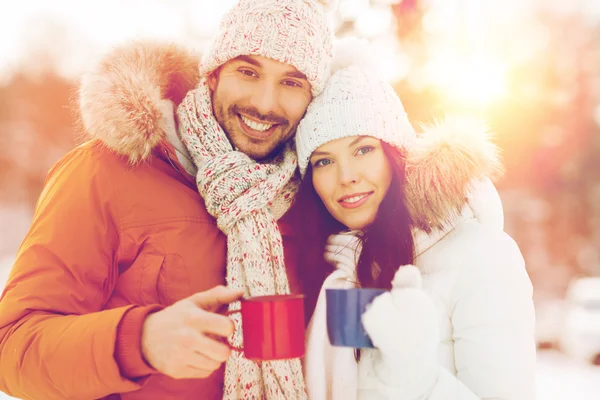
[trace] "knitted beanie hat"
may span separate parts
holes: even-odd
[[[330,73],[332,57],[332,45],[333,35],[330,20],[329,9],[335,7],[336,0],[238,0],[237,4],[227,12],[221,21],[219,31],[208,52],[204,55],[200,68],[201,75],[207,75],[226,62],[241,55],[254,55],[263,56],[293,66],[305,75],[311,84],[313,97],[321,92]]]
[[[306,172],[311,154],[321,145],[337,139],[359,135],[372,136],[400,148],[405,148],[416,140],[416,134],[408,119],[401,102],[391,85],[378,77],[376,72],[360,59],[348,57],[348,52],[363,58],[371,58],[364,50],[365,46],[354,40],[346,40],[336,46],[334,63],[343,68],[333,73],[322,94],[312,101],[296,131],[296,144],[300,171],[303,177]]]

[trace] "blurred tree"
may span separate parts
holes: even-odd
[[[508,77],[509,94],[504,99],[493,102],[486,110],[485,115],[503,152],[507,174],[499,186],[501,191],[518,193],[516,197],[506,196],[505,213],[512,234],[520,243],[536,286],[546,286],[560,296],[570,277],[582,274],[600,274],[600,116],[600,21],[592,19],[581,10],[566,13],[554,3],[537,2],[529,5],[532,9],[530,26],[512,29],[503,33],[503,44],[528,49],[524,56],[513,61]],[[429,54],[424,50],[431,46],[434,39],[425,31],[423,20],[427,18],[430,1],[405,0],[390,7],[397,24],[396,32],[402,49],[413,62],[411,75],[426,67]],[[414,85],[409,78],[395,83],[410,118],[416,122],[439,118],[455,106],[430,81]],[[533,213],[538,217],[528,218]]]
[[[25,74],[15,75],[8,85],[0,89],[1,108],[5,111],[0,114],[0,179],[2,191],[2,203],[23,203],[33,206],[41,190],[46,173],[51,166],[75,144],[75,137],[73,129],[73,115],[68,107],[73,85],[49,71],[35,80]]]
[[[507,225],[522,247],[535,279],[552,276],[552,265],[556,265],[556,276],[564,280],[565,264],[571,274],[600,274],[600,127],[600,23],[581,12],[564,13],[552,7],[555,2],[526,2],[534,11],[527,24],[517,24],[497,34],[502,41],[483,45],[505,57],[513,47],[527,50],[524,55],[512,61],[508,74],[509,94],[482,109],[502,149],[508,173],[500,185],[505,201]],[[55,19],[40,19],[30,33],[27,50],[20,70],[5,87],[0,87],[0,204],[26,204],[32,207],[40,192],[46,172],[57,159],[76,144],[78,138],[74,126],[74,116],[69,106],[74,94],[74,83],[64,78],[64,60],[73,58],[85,43],[66,23]],[[381,64],[394,70],[394,84],[413,123],[429,122],[460,106],[432,82],[428,81],[425,72],[431,57],[430,50],[441,38],[431,31],[431,10],[441,2],[432,0],[341,0],[337,20],[337,35],[356,35],[368,38],[381,49]],[[193,25],[194,19],[188,17],[202,12],[194,2],[194,13],[181,17],[182,24]],[[477,2],[455,0],[452,5],[460,7]],[[459,39],[459,47],[469,44]],[[184,30],[194,32],[194,27]]]

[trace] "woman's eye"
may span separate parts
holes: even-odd
[[[323,167],[330,164],[331,162],[331,160],[327,159],[321,159],[317,161],[313,164],[313,167],[317,168],[319,167]]]
[[[240,69],[239,72],[246,76],[253,77],[257,76],[253,71],[244,69]]]
[[[357,155],[362,155],[367,153],[375,149],[371,146],[365,146],[360,148],[357,151]]]

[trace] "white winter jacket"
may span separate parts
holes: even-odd
[[[440,369],[437,381],[420,398],[432,400],[471,400],[479,399],[534,400],[535,374],[534,310],[532,299],[532,287],[520,252],[516,244],[502,229],[501,209],[495,210],[489,206],[478,210],[466,206],[455,226],[446,232],[437,232],[430,236],[421,236],[416,243],[417,255],[415,263],[422,273],[424,290],[434,301],[438,314],[440,338],[438,353]],[[372,369],[374,351],[365,351],[358,368],[359,398],[375,399],[378,394],[368,392],[377,378]],[[479,194],[486,197],[489,203],[496,203],[497,194],[491,185]],[[393,395],[395,391],[393,387],[387,392]],[[400,395],[387,398],[404,398]],[[408,388],[397,388],[401,391]]]
[[[415,230],[415,264],[422,273],[423,291],[430,296],[435,305],[439,327],[438,366],[430,375],[415,380],[414,385],[420,385],[417,392],[405,382],[398,387],[388,381],[384,385],[377,374],[378,350],[364,350],[356,372],[349,368],[345,354],[345,369],[342,373],[348,376],[356,375],[356,399],[457,400],[495,399],[504,400],[534,400],[535,374],[534,310],[532,299],[532,287],[520,252],[516,244],[503,230],[503,215],[499,195],[485,172],[477,175],[496,154],[480,152],[482,143],[467,144],[453,136],[453,147],[446,148],[451,156],[441,154],[445,162],[465,163],[464,156],[480,160],[462,177],[455,176],[438,186],[437,198],[424,200],[427,195],[436,196],[425,183],[430,175],[421,171],[416,179],[421,179],[422,201],[433,208],[428,215],[415,218],[417,222],[431,223],[428,235],[422,230]],[[335,379],[336,371],[316,371],[314,338],[323,334],[315,332],[315,326],[323,326],[312,320],[308,330],[308,344],[306,366],[307,385],[313,400],[338,400],[332,393],[346,393],[344,400],[352,400],[352,390],[328,388],[325,396],[323,390],[312,390],[311,385],[323,385],[322,375],[328,376],[324,385],[353,385],[348,379]],[[434,153],[449,142],[440,139],[455,131],[446,126],[435,132],[435,143],[419,157],[431,157],[436,162]],[[457,168],[439,168],[439,162],[436,170],[457,172]],[[335,361],[319,360],[321,365],[335,365]],[[337,348],[327,348],[325,354],[335,354]],[[381,322],[382,329],[390,329],[385,320]],[[453,151],[458,148],[461,154],[453,158]],[[415,201],[414,192],[408,194],[410,201]],[[459,186],[458,191],[443,185]],[[426,206],[416,205],[413,210],[422,209]],[[387,376],[393,376],[393,371],[386,371]],[[455,197],[449,200],[441,196]]]

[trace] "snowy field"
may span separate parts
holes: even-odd
[[[600,366],[587,365],[573,360],[556,351],[547,350],[538,352],[537,391],[537,400],[564,400],[568,399],[587,400],[596,400],[600,399]]]
[[[589,365],[580,364],[567,358],[559,352],[553,351],[540,351],[538,358],[537,389],[537,400],[564,400],[568,399],[587,400],[596,400],[600,399],[600,367],[596,367]],[[0,400],[7,400],[13,398],[0,394]]]

